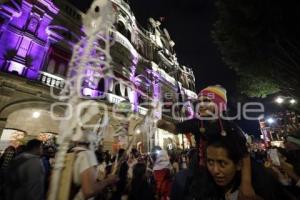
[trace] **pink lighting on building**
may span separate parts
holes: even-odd
[[[18,1],[11,0],[12,4],[1,3],[0,8],[0,14],[6,26],[0,26],[0,47],[1,45],[0,54],[0,68],[8,72],[18,73],[18,75],[25,76],[30,79],[36,80],[45,63],[45,58],[48,52],[50,44],[49,35],[46,30],[53,20],[54,16],[58,14],[59,10],[53,3],[52,0],[22,1]]]

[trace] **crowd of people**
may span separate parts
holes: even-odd
[[[167,130],[184,133],[190,132],[194,134],[196,142],[196,147],[183,151],[167,151],[156,145],[150,152],[143,153],[134,148],[128,149],[119,149],[117,153],[113,155],[108,151],[104,151],[100,144],[94,152],[89,147],[91,142],[87,140],[86,135],[73,143],[69,150],[69,154],[75,155],[72,165],[72,175],[70,180],[71,186],[68,192],[68,199],[80,200],[84,199],[107,200],[221,200],[243,200],[252,199],[277,200],[300,199],[300,132],[287,136],[285,142],[285,148],[260,151],[255,151],[249,147],[243,132],[236,124],[218,117],[212,120],[202,120],[198,118],[193,118],[178,124],[172,124],[161,121],[158,126]],[[51,178],[53,169],[53,162],[57,148],[50,146],[45,146],[41,141],[34,139],[29,141],[26,145],[19,148],[9,147],[3,153],[0,160],[0,169],[1,183],[0,190],[1,199],[10,200],[44,200],[49,195]],[[210,104],[218,105],[216,113],[226,111],[226,93],[220,86],[214,86],[203,89],[199,95],[198,102],[207,102],[199,107],[199,116],[209,115],[211,111],[215,111],[216,107]],[[210,94],[214,93],[214,99]]]

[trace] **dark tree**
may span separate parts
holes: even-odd
[[[218,17],[213,29],[212,34],[215,42],[218,46],[224,61],[228,66],[236,71],[239,77],[238,87],[241,93],[253,97],[264,97],[270,94],[281,91],[283,94],[292,96],[299,99],[300,95],[300,30],[299,26],[300,20],[300,1],[284,0],[217,0],[216,4],[218,12]]]

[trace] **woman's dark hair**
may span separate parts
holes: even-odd
[[[19,145],[16,149],[16,154],[20,154],[24,152],[26,150],[26,146],[24,145]]]
[[[226,132],[226,136],[222,136],[221,134],[211,134],[207,139],[206,148],[210,146],[218,147],[223,148],[227,150],[228,156],[234,163],[238,163],[244,156],[248,154],[248,151],[246,145],[246,139],[241,129],[234,124],[228,123],[223,125]],[[221,188],[216,185],[212,177],[208,171],[206,167],[199,167],[199,158],[197,154],[195,154],[191,161],[190,167],[193,172],[193,176],[190,182],[189,192],[193,198],[198,199],[210,199],[208,200],[223,199],[223,194]],[[235,184],[236,185],[240,184],[238,180]],[[241,176],[238,173],[236,177]]]
[[[245,139],[240,137],[237,133],[236,134],[233,128],[232,132],[227,132],[227,135],[225,136],[221,136],[217,138],[211,139],[208,140],[207,144],[207,148],[211,146],[219,148],[222,148],[226,150],[229,158],[231,160],[236,164],[243,159],[243,158],[247,152],[246,144]]]
[[[131,150],[131,154],[137,159],[139,157],[139,153],[137,149],[134,148]]]

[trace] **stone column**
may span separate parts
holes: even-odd
[[[0,138],[2,135],[2,133],[5,128],[6,122],[7,119],[0,119]]]

